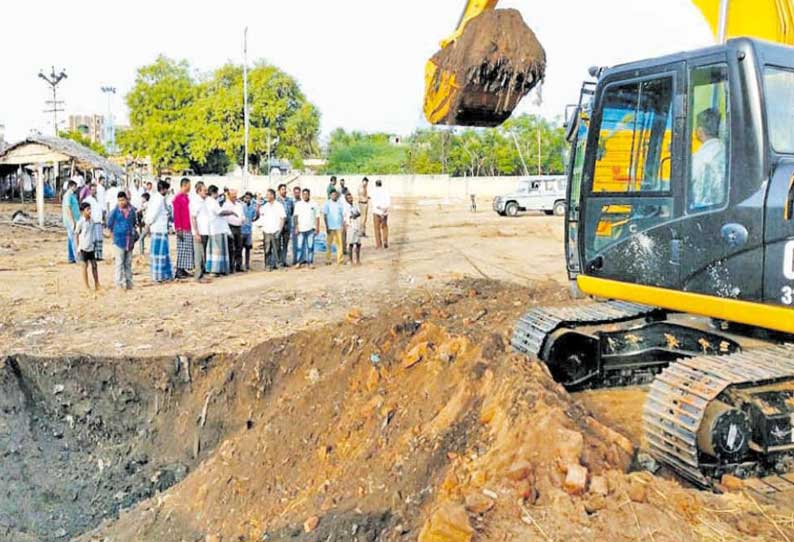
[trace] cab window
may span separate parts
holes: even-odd
[[[656,78],[617,84],[607,87],[603,94],[601,123],[596,138],[596,155],[591,193],[586,212],[585,243],[585,257],[590,260],[609,248],[632,238],[637,238],[636,249],[653,251],[653,244],[642,234],[672,217],[671,173],[674,78],[670,74]]]
[[[728,68],[725,63],[693,68],[690,73],[690,104],[691,163],[688,187],[688,207],[691,213],[722,207],[727,201],[728,189],[729,147],[730,137],[728,81]]]
[[[602,114],[592,188],[593,193],[666,192],[670,190],[673,87],[673,77],[667,76],[661,78],[614,85],[606,89],[602,102]]]
[[[779,153],[794,154],[794,113],[794,71],[773,67],[767,67],[764,71],[765,92],[769,138],[773,149]]]

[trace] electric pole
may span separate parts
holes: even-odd
[[[111,153],[115,152],[115,132],[113,119],[111,102],[112,96],[116,94],[117,88],[110,86],[102,86],[101,91],[107,95],[107,116],[105,124],[105,143],[107,150]]]
[[[47,75],[42,71],[39,72],[38,77],[44,80],[51,87],[52,95],[52,100],[44,102],[52,108],[44,111],[46,113],[53,113],[53,123],[54,135],[58,137],[58,123],[57,116],[59,112],[63,112],[65,110],[59,107],[64,106],[64,102],[57,100],[57,87],[61,81],[67,78],[67,73],[63,69],[57,74],[53,65],[51,70],[51,74]]]
[[[244,32],[243,54],[244,58],[243,65],[243,88],[244,122],[244,160],[242,176],[242,190],[245,191],[248,189],[248,182],[249,126],[248,93],[248,80],[247,57],[247,39],[248,27],[245,27]]]

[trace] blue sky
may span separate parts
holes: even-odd
[[[159,54],[188,59],[198,70],[207,71],[229,60],[242,60],[242,27],[249,26],[249,58],[264,58],[296,77],[311,100],[321,109],[323,134],[337,128],[408,133],[424,123],[421,112],[424,62],[437,50],[439,41],[454,29],[464,0],[302,0],[249,2],[228,0],[222,3],[203,1],[73,1],[30,0],[9,5],[3,32],[3,74],[0,89],[0,124],[5,124],[7,141],[24,137],[31,128],[51,132],[50,117],[43,113],[48,87],[36,77],[38,70],[65,67],[70,77],[60,86],[68,113],[105,113],[108,105],[99,88],[106,84],[120,89],[113,102],[114,115],[123,123],[127,117],[122,96],[132,87],[136,68],[153,60]],[[527,99],[518,111],[540,112],[549,117],[561,115],[566,104],[575,100],[588,66],[606,65],[708,45],[714,41],[704,20],[688,0],[504,0],[500,6],[518,8],[545,46],[549,65],[540,108]]]

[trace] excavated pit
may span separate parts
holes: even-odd
[[[772,539],[778,527],[794,525],[786,508],[764,508],[777,524],[758,514],[757,503],[737,494],[721,496],[694,490],[644,472],[631,472],[637,444],[629,436],[634,422],[624,398],[609,403],[596,396],[570,395],[553,381],[545,367],[508,351],[512,324],[527,306],[570,302],[562,286],[549,283],[525,288],[492,281],[465,279],[437,291],[416,291],[402,303],[371,316],[352,309],[343,321],[271,340],[239,355],[168,359],[5,358],[0,366],[0,540],[100,542],[251,542],[255,541],[332,542],[475,542],[495,540],[707,540],[716,529],[727,540]],[[598,413],[598,406],[622,413]]]
[[[244,424],[244,420],[221,417],[219,411],[201,414],[206,394],[203,383],[225,361],[221,358],[100,359],[73,357],[47,359],[20,356],[0,358],[0,540],[51,542],[70,539],[99,525],[102,521],[117,518],[120,512],[180,482],[203,459],[207,457],[226,434]],[[232,385],[220,390],[216,401],[233,402],[238,394]]]

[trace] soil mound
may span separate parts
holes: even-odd
[[[525,23],[519,11],[512,9],[488,10],[469,22],[460,38],[452,44],[438,52],[430,61],[439,67],[436,77],[441,77],[443,73],[452,73],[462,90],[454,95],[446,123],[466,125],[496,126],[508,118],[520,100],[530,92],[544,77],[546,66],[546,54],[533,31]]]

